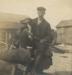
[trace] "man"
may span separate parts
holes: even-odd
[[[34,54],[35,59],[34,68],[32,69],[35,69],[35,72],[41,72],[45,69],[50,67],[51,64],[52,66],[52,61],[51,56],[52,58],[52,53],[49,51],[48,50],[49,46],[52,41],[51,36],[51,29],[50,25],[44,18],[45,13],[46,9],[43,7],[38,7],[37,10],[38,17],[33,20],[32,28],[33,40],[33,48],[34,52],[35,56]],[[48,64],[46,65],[45,67],[46,61]],[[48,54],[45,53],[48,51]],[[48,60],[48,62],[47,61]]]
[[[26,47],[31,46],[31,35],[32,35],[30,30],[31,30],[30,26],[28,22],[30,21],[30,18],[27,18],[20,21],[21,28],[19,29],[18,30],[14,35],[12,39],[12,41],[15,47],[17,48],[21,47],[22,48],[28,48]]]
[[[20,62],[20,64],[17,64],[16,69],[15,75],[23,75],[25,69],[25,65],[27,68],[27,66],[31,61],[32,60],[30,56],[31,56],[30,52],[31,53],[30,49],[32,48],[32,42],[31,44],[32,39],[31,36],[32,36],[31,32],[31,28],[30,27],[29,22],[31,19],[30,18],[26,18],[26,19],[20,21],[20,22],[22,26],[19,30],[15,35],[13,39],[13,42],[14,48],[27,50],[28,53],[27,54],[29,53],[28,57],[29,55],[29,57],[28,59],[26,55],[26,58],[24,60],[25,62]],[[24,55],[26,54],[22,54],[21,52],[21,57]],[[29,59],[30,57],[30,61]],[[19,57],[18,56],[18,58],[19,58]],[[21,59],[23,60],[22,58]]]

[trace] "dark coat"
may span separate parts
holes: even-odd
[[[37,24],[37,20],[39,18],[34,19],[33,22],[32,29],[33,37],[37,39],[37,40],[46,39],[48,43],[51,43],[51,28],[49,23],[44,19],[43,20],[38,26]]]
[[[14,39],[13,43],[15,47],[16,45],[16,48],[22,47],[20,48],[26,48],[27,46],[31,46],[31,39],[27,36],[29,36],[28,31],[26,28],[21,28],[19,31],[19,33],[16,33],[13,38]]]
[[[37,25],[37,18],[33,20],[33,24],[32,24],[32,33],[33,33],[33,46],[36,54],[36,59],[35,59],[35,67],[37,71],[41,69],[42,70],[46,68],[49,68],[51,64],[52,65],[52,58],[51,57],[52,57],[52,53],[50,51],[47,51],[48,50],[49,45],[52,42],[52,39],[51,39],[52,37],[51,37],[51,27],[50,27],[50,24],[45,19],[43,19],[42,23],[39,24],[39,25]],[[40,40],[45,39],[46,41],[42,43],[40,43]],[[45,53],[48,52],[48,55]],[[47,65],[45,66],[45,64]],[[47,63],[47,64],[46,64]]]
[[[51,34],[51,28],[49,23],[44,19],[43,20],[38,26],[37,23],[38,18],[37,18],[33,20],[32,28],[30,29],[32,29],[33,37],[33,47],[36,49],[44,50],[43,49],[45,50],[47,46],[48,48],[48,46],[52,41],[51,37],[52,39]],[[42,43],[40,43],[40,39],[41,40],[44,39],[46,41]]]

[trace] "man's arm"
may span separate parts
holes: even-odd
[[[45,37],[39,42],[43,42],[41,43],[46,42],[51,43],[52,41],[52,37],[50,24],[48,23],[45,30],[46,37]]]

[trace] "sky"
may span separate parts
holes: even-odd
[[[0,0],[0,12],[13,13],[22,15],[26,15],[32,18],[34,18],[38,15],[37,14],[36,8],[40,6],[42,6],[46,8],[47,9],[45,17],[48,22],[50,23],[52,28],[55,28],[58,23],[62,20],[68,19],[72,19],[72,0]]]

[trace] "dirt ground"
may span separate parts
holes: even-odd
[[[53,65],[47,70],[44,71],[47,73],[49,73],[53,75],[72,75],[72,53],[53,53],[53,59],[52,57],[53,61]]]

